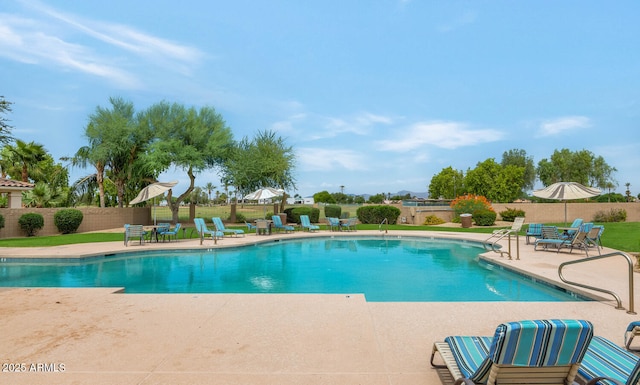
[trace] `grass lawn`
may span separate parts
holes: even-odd
[[[0,239],[0,247],[34,247],[53,246],[80,243],[123,241],[123,233],[104,232],[85,233],[23,238]],[[605,230],[602,236],[602,242],[604,246],[627,252],[636,253],[640,251],[640,222],[621,222],[617,223],[603,223]],[[396,230],[448,231],[455,232],[485,233],[490,234],[496,227],[482,227],[474,226],[470,228],[462,228],[458,225],[454,227],[402,225],[388,225],[387,229],[391,231]],[[359,224],[356,229],[365,230],[379,230],[379,224]],[[246,226],[226,226],[228,227],[246,230]],[[191,227],[187,226],[186,233],[189,237]],[[563,222],[551,225],[564,226]],[[524,231],[520,234],[524,236]]]

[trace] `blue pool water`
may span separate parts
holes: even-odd
[[[0,263],[0,286],[11,287],[124,287],[127,293],[364,293],[368,301],[577,301],[575,296],[552,287],[533,282],[529,279],[478,260],[477,255],[485,251],[479,243],[420,238],[342,237],[282,241],[228,249],[181,251],[141,252],[87,259],[80,261],[68,259],[49,261],[38,260],[25,262],[7,261]]]

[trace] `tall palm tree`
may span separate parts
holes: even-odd
[[[207,191],[209,201],[211,201],[211,197],[212,191],[216,189],[217,185],[216,187],[212,182],[209,182],[202,188]]]

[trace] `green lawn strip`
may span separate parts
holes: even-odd
[[[98,232],[84,233],[22,238],[0,239],[0,247],[38,247],[55,246],[82,243],[91,243],[119,241],[123,241],[123,233],[119,232],[102,233]],[[640,222],[618,222],[616,223],[603,223],[605,230],[602,236],[602,242],[604,246],[627,252],[640,252]],[[470,228],[454,227],[430,226],[400,225],[379,226],[378,224],[357,224],[357,230],[368,230],[395,231],[399,230],[408,231],[425,231],[483,233],[488,234],[492,233],[497,227],[484,227],[474,226]],[[197,234],[192,227],[187,226],[184,234],[188,238],[197,238]],[[246,226],[227,226],[227,227],[247,231]],[[564,226],[563,222],[551,225]],[[525,229],[519,234],[524,237]],[[177,239],[182,239],[181,233]]]

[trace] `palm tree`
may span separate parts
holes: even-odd
[[[46,159],[47,153],[43,145],[33,142],[34,141],[27,143],[18,139],[15,142],[15,146],[6,145],[2,155],[8,154],[8,161],[3,166],[3,174],[5,173],[13,176],[20,175],[20,180],[23,182],[29,182],[29,178],[30,174],[34,174],[38,175],[42,173],[38,164],[42,161]]]
[[[209,202],[210,204],[212,191],[216,189],[216,186],[211,182],[209,182],[202,188],[207,191],[208,195]]]

